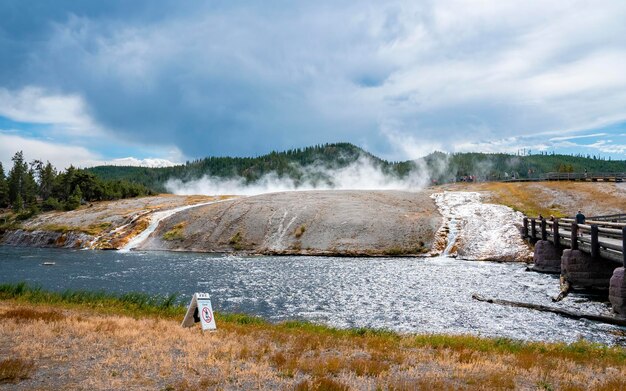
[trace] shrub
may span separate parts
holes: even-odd
[[[42,207],[43,211],[59,210],[63,210],[64,206],[60,201],[53,197],[51,197],[49,198],[43,202]]]
[[[300,226],[295,230],[295,234],[294,232],[296,238],[300,238],[305,232],[306,231],[306,227],[304,224]]]
[[[170,230],[164,234],[162,235],[163,240],[169,241],[182,240],[185,238],[184,235],[184,230],[185,224],[186,223],[182,222],[175,226]]]
[[[243,238],[242,233],[238,231],[229,241],[229,243],[235,251],[239,251],[243,249],[243,242],[242,244]]]

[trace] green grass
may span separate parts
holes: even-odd
[[[428,252],[428,250],[425,246],[425,244],[423,241],[419,241],[417,244],[411,247],[393,247],[385,249],[383,252],[384,255],[395,256],[409,255],[422,254]]]
[[[53,292],[44,290],[40,287],[27,285],[24,281],[19,283],[0,284],[0,300],[14,300],[33,303],[90,307],[109,313],[119,313],[134,316],[145,316],[174,317],[184,315],[186,307],[178,301],[178,294],[164,295],[150,295],[142,293],[128,293],[116,295],[102,291],[74,291],[68,290],[61,292]]]
[[[243,235],[238,230],[229,241],[229,243],[235,251],[240,251],[244,249],[243,242]]]
[[[581,340],[571,343],[558,343],[526,342],[505,338],[487,338],[468,335],[427,334],[419,335],[406,335],[383,329],[360,328],[348,329],[340,329],[300,320],[291,320],[276,324],[272,324],[258,317],[244,314],[216,313],[216,318],[219,323],[238,327],[242,330],[260,328],[276,334],[346,339],[358,344],[365,343],[392,349],[406,349],[425,348],[463,352],[474,351],[498,354],[514,354],[521,360],[531,360],[555,358],[566,359],[582,363],[604,363],[614,365],[626,365],[626,348],[618,346],[608,346]],[[16,283],[0,284],[0,300],[4,300],[71,307],[90,308],[102,313],[126,315],[137,318],[146,316],[182,320],[187,308],[179,299],[179,295],[149,295],[142,293],[113,294],[100,291],[74,291],[52,292],[20,282]]]
[[[572,343],[559,343],[525,342],[507,338],[485,338],[468,335],[436,335],[417,335],[413,337],[410,345],[416,347],[428,347],[436,349],[469,350],[492,353],[527,354],[561,357],[566,357],[578,362],[585,362],[592,358],[597,360],[604,359],[622,364],[626,363],[626,349],[619,346],[612,347],[598,343],[590,342],[582,339]]]
[[[185,239],[184,232],[185,223],[181,222],[175,226],[170,230],[163,234],[162,239],[168,241],[172,241],[183,240]]]

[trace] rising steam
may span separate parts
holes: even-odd
[[[285,191],[324,190],[400,190],[417,191],[427,186],[431,180],[427,170],[421,161],[416,161],[411,171],[403,178],[384,172],[379,165],[367,157],[361,156],[357,161],[345,167],[329,169],[320,165],[297,167],[302,174],[302,179],[298,182],[288,177],[280,177],[275,173],[269,173],[253,183],[246,183],[245,179],[240,177],[228,179],[206,175],[200,179],[184,182],[178,179],[171,179],[165,185],[167,190],[175,194],[186,195],[196,194],[217,195],[249,195]]]

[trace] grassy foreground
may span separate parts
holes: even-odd
[[[53,293],[21,284],[0,284],[0,386],[9,384],[16,389],[150,389],[177,390],[214,389],[377,390],[490,389],[611,390],[626,389],[626,348],[593,344],[582,341],[570,344],[524,343],[507,339],[492,339],[469,336],[425,335],[406,335],[367,329],[342,330],[301,322],[270,324],[255,317],[243,315],[215,314],[219,331],[204,334],[197,328],[184,329],[179,326],[186,308],[176,304],[175,296],[152,297],[141,294],[112,295],[92,292]]]

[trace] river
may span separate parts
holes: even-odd
[[[0,246],[0,283],[24,281],[53,290],[104,290],[110,292],[125,292],[136,291],[157,294],[181,293],[181,300],[188,300],[193,291],[211,293],[214,308],[221,311],[246,313],[260,316],[271,321],[303,319],[338,327],[366,327],[391,329],[399,332],[469,334],[530,340],[571,342],[581,338],[602,343],[626,345],[626,328],[582,320],[572,320],[554,314],[473,301],[471,293],[479,293],[489,297],[551,305],[588,312],[608,314],[611,310],[607,303],[579,294],[572,294],[561,303],[553,304],[550,298],[558,293],[558,278],[526,271],[524,264],[466,261],[445,257],[423,258],[356,258],[268,256],[245,257],[216,254],[161,252],[126,252],[27,248]],[[54,262],[55,266],[43,266],[42,262]]]

